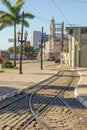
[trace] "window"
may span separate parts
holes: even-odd
[[[87,34],[87,28],[81,28],[81,34]]]

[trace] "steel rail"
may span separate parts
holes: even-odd
[[[71,107],[67,101],[62,97],[59,97],[61,101],[62,101],[64,105],[66,105],[68,109],[80,117],[87,121],[87,117],[86,117],[75,110],[74,111],[73,107]]]
[[[46,82],[51,79],[52,79],[52,81],[50,83],[52,82],[53,82],[53,76],[54,77],[58,75],[60,73],[58,72],[50,77],[38,82],[39,83],[34,84],[29,87],[27,87],[27,88],[20,91],[21,92],[17,94],[13,96],[13,97],[19,95],[20,94],[24,93],[26,94],[22,95],[18,98],[13,101],[11,101],[11,102],[6,104],[1,107],[0,106],[0,110],[1,110],[7,107],[12,104],[13,104],[18,101],[26,97],[32,93],[30,92],[34,91],[31,89],[37,89],[37,88],[41,89],[42,88],[42,84]],[[8,99],[13,98],[11,97],[9,97]],[[45,86],[49,84],[48,82],[48,84],[44,85]],[[54,80],[55,80],[55,79],[54,78]],[[28,91],[29,91],[29,92],[28,93]],[[1,100],[1,102],[2,102],[2,101]]]
[[[41,109],[39,113],[38,111],[37,115],[33,109],[32,105],[31,101],[32,103],[32,98],[35,93],[41,89],[39,89],[31,93],[31,95],[29,99],[29,106],[31,111],[33,115],[33,117],[31,121],[30,119],[27,123],[22,129],[23,130],[35,119],[40,123],[42,124],[42,126],[46,127],[44,128],[48,130],[48,128],[51,130],[53,130],[49,125],[40,120],[39,119],[38,117],[45,111],[46,111],[53,102],[57,99],[60,94],[61,93],[63,93],[61,92],[65,90],[59,90],[61,91],[57,94],[59,95],[57,95],[51,100],[49,102],[42,110]],[[57,79],[61,77],[63,75],[63,71],[60,76],[59,74],[60,77],[57,77]],[[43,85],[43,87],[44,87],[44,86]],[[65,87],[65,89],[66,89],[66,88]]]
[[[58,77],[59,72],[56,72],[58,73],[54,75],[49,78],[45,79],[45,80],[40,82],[36,85],[35,85],[34,89],[35,88],[35,90],[33,89],[35,91],[37,91],[37,89],[40,90],[42,88],[55,81]],[[0,108],[0,110],[5,110],[5,108],[7,108],[11,105],[12,107],[12,104],[18,102],[18,101],[23,99],[24,97],[24,100],[26,96],[30,96],[31,93],[25,93],[27,94],[21,95],[22,96],[17,99],[14,99],[16,100],[9,103],[8,104],[3,106],[3,107]],[[31,117],[29,118],[30,122],[36,118],[31,115]],[[27,122],[27,120],[26,120],[24,124],[28,123]],[[30,113],[31,114],[31,112],[27,113],[29,114]],[[25,91],[27,92],[27,90]],[[23,92],[24,92],[24,91],[23,90]]]
[[[56,95],[54,100],[53,98],[49,103],[49,105],[47,105],[43,108],[45,109],[43,109],[37,114],[35,113],[33,109],[31,103],[32,105],[31,101],[32,103],[32,98],[34,94],[44,87],[53,82],[57,79],[61,77],[63,73],[62,71],[61,73],[61,75],[59,71],[55,76],[60,76],[58,77],[57,77],[48,83],[49,84],[44,85],[40,88],[32,92],[30,97],[29,98],[29,106],[31,111],[33,115],[32,119],[30,120],[29,118],[29,120],[22,128],[22,130],[24,130],[32,121],[36,119],[38,121],[42,123],[45,128],[47,128],[47,130],[48,130],[48,125],[46,125],[46,123],[40,121],[38,117],[38,116],[44,112],[55,99],[56,101],[57,96]],[[51,127],[50,130],[53,130]],[[59,73],[60,75],[58,75]]]
[[[61,91],[57,94],[59,95],[57,95],[44,107],[40,112],[36,114],[34,110],[33,109],[32,105],[31,101],[32,103],[32,98],[33,96],[36,92],[37,91],[33,92],[32,93],[30,97],[29,102],[30,109],[34,117],[34,119],[35,117],[37,121],[44,127],[45,127],[46,130],[51,129],[49,130],[53,130],[54,129],[50,127],[47,123],[40,120],[39,117],[42,113],[46,111],[53,102],[55,102],[55,101],[58,97],[60,100],[60,96],[63,96],[64,92],[69,88],[72,83],[74,78],[73,78],[71,82],[70,82],[68,86],[66,86],[63,90],[59,90]],[[24,128],[26,128],[29,124],[31,122],[28,122],[26,126]],[[25,129],[21,129],[23,130]],[[62,76],[62,75],[61,74],[61,76]]]
[[[87,117],[86,117],[80,113],[73,109],[74,108],[70,106],[68,102],[64,99],[64,91],[62,94],[61,92],[60,99],[63,103],[65,105],[66,105],[69,110],[73,112],[80,117],[87,121]],[[79,83],[81,79],[78,81],[78,85]],[[73,69],[72,71],[74,71]]]

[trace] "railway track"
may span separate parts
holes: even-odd
[[[37,89],[41,89],[42,87],[47,85],[49,84],[58,78],[58,73],[48,79],[34,85],[30,87],[26,90],[25,90],[19,94],[14,96],[15,97],[12,97],[8,99],[4,100],[1,102],[0,103],[0,130],[3,130],[7,128],[10,129],[21,129],[22,125],[26,124],[27,120],[31,119],[32,118],[32,114],[31,113],[28,106],[28,98],[32,91],[36,91]]]
[[[84,127],[84,130],[86,130],[87,126],[86,124],[87,122],[87,117],[82,114],[79,112],[75,110],[74,109],[73,107],[69,105],[67,101],[64,99],[64,95],[65,91],[70,89],[72,86],[70,85],[75,85],[75,77],[77,76],[73,75],[72,75],[70,79],[67,84],[63,89],[56,92],[55,93],[53,97],[52,98],[51,100],[50,97],[48,102],[45,98],[46,101],[44,106],[43,103],[44,105],[43,100],[43,98],[41,102],[41,98],[38,99],[36,97],[40,92],[40,94],[41,96],[41,93],[44,93],[44,96],[49,94],[46,92],[48,91],[40,90],[41,92],[37,91],[38,92],[33,92],[30,97],[30,107],[33,114],[36,119],[39,123],[40,124],[44,127],[42,129],[39,125],[37,129],[37,122],[35,127],[35,120],[34,123],[34,128],[35,130],[39,129],[44,130],[44,129],[49,130],[59,130],[57,129],[67,130],[65,129],[69,130],[73,129],[74,130],[76,129],[77,130],[77,128],[83,130]],[[35,99],[36,99],[39,100],[38,101],[40,105],[35,105],[33,104],[37,102],[36,101]],[[68,121],[66,124],[66,121],[65,117],[68,117]],[[77,103],[79,106],[83,106],[80,104],[77,100]],[[28,129],[32,128],[31,127],[31,124],[29,127],[27,122]],[[49,86],[45,86],[47,87],[44,87],[44,89],[49,88]],[[61,112],[63,112],[63,118],[61,115]],[[54,114],[55,113],[58,114],[56,117]],[[50,118],[50,114],[51,116],[51,121],[49,120]],[[62,106],[61,109],[59,109],[60,107],[58,106]],[[74,118],[74,124],[73,122],[72,124],[73,120]],[[58,112],[58,113],[55,112],[55,110]],[[37,113],[37,109],[39,110]],[[60,112],[60,116],[57,116],[59,115]],[[62,78],[61,76],[60,80]],[[35,102],[33,102],[34,99]],[[61,121],[62,123],[62,124],[60,123]],[[57,106],[55,105],[58,104]],[[40,99],[40,103],[39,101]],[[60,118],[62,117],[62,119]],[[70,122],[69,120],[70,118]],[[72,122],[71,121],[72,118]],[[78,79],[78,76],[77,77]],[[65,82],[64,83],[65,85]],[[35,98],[34,98],[35,95]],[[49,122],[51,123],[48,123]],[[25,127],[24,128],[25,130]]]
[[[4,99],[6,100],[3,99],[0,103],[0,110],[6,107],[7,106],[8,106],[13,103],[14,103],[19,100],[20,100],[25,97],[31,94],[31,92],[37,90],[35,89],[39,89],[43,86],[49,84],[49,83],[54,81],[57,77],[55,76],[57,76],[59,72],[58,73],[52,76],[51,77],[39,82],[27,87],[28,88],[22,89],[19,93],[18,91],[18,95],[16,91],[14,95],[14,96],[9,97],[9,98]],[[12,95],[13,95],[13,94],[12,93]]]
[[[9,99],[7,99],[0,103],[2,105],[0,109],[0,130],[42,130],[46,130],[44,129],[50,130],[48,129],[57,130],[59,129],[57,128],[62,128],[60,130],[63,128],[64,130],[67,128],[67,130],[70,128],[70,130],[74,128],[76,125],[74,124],[78,122],[80,118],[83,120],[82,117],[78,116],[77,114],[72,112],[69,108],[65,106],[64,102],[62,100],[68,96],[69,99],[71,95],[71,94],[69,95],[68,91],[72,90],[69,88],[73,88],[72,93],[73,93],[74,88],[76,85],[79,79],[79,76],[74,72],[68,71],[64,71],[60,73],[58,73],[50,78],[33,86],[26,91],[26,90],[22,92],[18,95]],[[68,117],[68,113],[69,114],[69,118],[71,118],[70,115],[74,115],[71,117],[74,117],[76,122],[73,123],[71,128],[70,121],[68,121],[68,124],[62,122],[67,122],[67,120],[65,120],[65,117]],[[79,108],[81,108],[80,113],[81,113],[82,108],[84,108],[77,100],[77,104],[79,104]],[[82,126],[86,127],[85,124],[86,121],[83,121],[83,125]],[[73,82],[73,86],[71,86],[71,83]],[[72,104],[72,108],[74,104],[73,102]],[[61,126],[61,121],[63,124]],[[64,125],[67,124],[67,127]],[[74,82],[74,78],[76,81]],[[74,107],[75,109],[76,111],[76,108]],[[66,96],[65,94],[66,92]],[[31,109],[32,107],[32,111]]]

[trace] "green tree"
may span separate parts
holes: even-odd
[[[9,47],[8,50],[8,52],[12,53],[12,55],[14,51],[14,47]]]
[[[8,52],[12,53],[13,55],[14,51],[14,47],[9,47],[8,50]],[[16,54],[19,54],[19,46],[16,46]]]
[[[34,47],[29,45],[30,44],[25,43],[23,46],[23,53],[26,57],[27,56],[28,59],[30,57],[28,56],[34,55],[35,52]]]
[[[1,30],[6,27],[9,26],[14,26],[14,66],[16,66],[16,25],[22,23],[22,18],[21,11],[22,7],[24,4],[24,0],[16,0],[16,1],[13,6],[13,4],[12,4],[10,0],[2,0],[2,4],[6,7],[8,11],[7,12],[2,10],[0,10],[0,30]],[[25,13],[24,14],[24,18],[23,25],[27,27],[29,27],[29,24],[26,20],[27,18],[32,19],[34,18],[34,15],[30,14],[32,13],[27,12]]]

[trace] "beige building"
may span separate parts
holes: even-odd
[[[69,62],[69,66],[71,66],[75,68],[76,67],[87,67],[87,27],[66,27],[67,33],[68,31],[68,35],[69,41],[68,40],[69,48],[69,58],[68,56]]]

